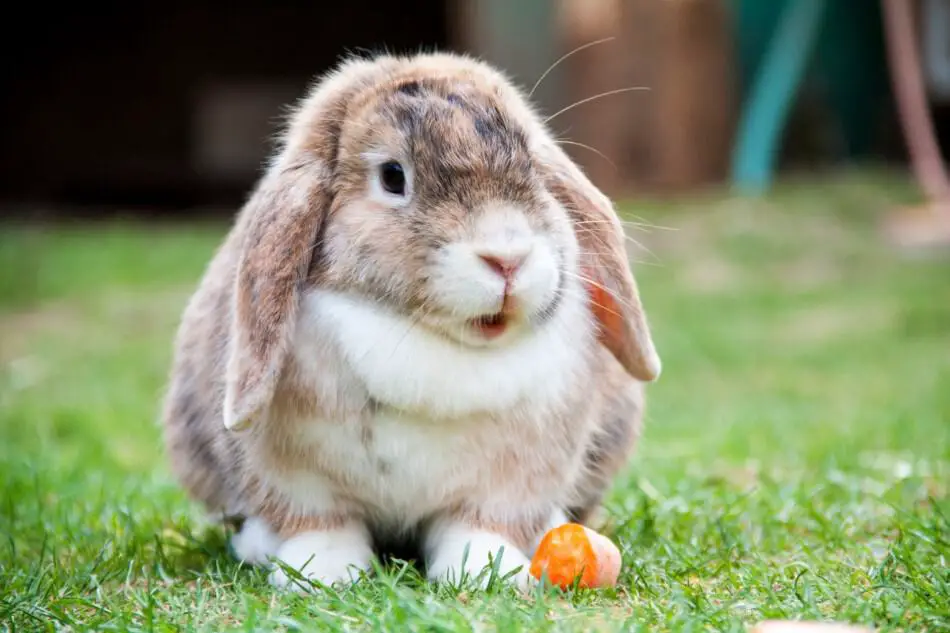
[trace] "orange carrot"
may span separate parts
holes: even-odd
[[[619,574],[621,559],[619,548],[607,538],[593,530],[577,524],[568,523],[554,528],[545,534],[534,555],[530,570],[531,575],[540,580],[544,574],[550,583],[565,589],[575,586],[588,588],[615,586]]]

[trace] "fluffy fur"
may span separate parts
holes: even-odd
[[[503,549],[501,568],[520,586],[529,583],[526,564],[543,531],[568,519],[586,522],[635,444],[643,414],[643,383],[657,378],[660,367],[625,254],[622,229],[611,205],[559,148],[518,91],[495,69],[470,59],[444,53],[350,61],[317,82],[291,119],[279,151],[241,213],[183,314],[163,417],[171,466],[190,493],[218,515],[244,521],[232,543],[236,557],[265,565],[272,557],[323,583],[350,581],[369,566],[376,544],[408,539],[419,543],[434,581],[475,577]],[[278,566],[270,576],[276,587],[297,587]]]

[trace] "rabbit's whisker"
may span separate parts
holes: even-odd
[[[614,309],[601,303],[582,293],[574,291],[565,291],[565,297],[575,299],[580,299],[590,304],[599,308],[604,311],[620,318],[625,318],[622,314],[618,312]]]
[[[561,271],[566,275],[574,278],[591,285],[603,291],[621,305],[629,309],[634,309],[634,306],[629,302],[612,290],[608,288],[601,283],[587,276],[569,271]]]
[[[678,228],[655,224],[647,221],[641,217],[636,220],[628,220],[618,217],[617,220],[621,225],[646,232],[650,231],[647,229],[655,229],[673,231],[678,231]],[[590,219],[574,222],[575,225],[583,226],[586,225],[608,225],[613,223],[605,218],[590,218]]]
[[[628,92],[641,91],[648,91],[650,88],[643,86],[636,86],[616,89],[597,94],[578,101],[565,107],[546,118],[543,122],[546,124],[555,118],[581,105],[609,96]]]
[[[639,249],[644,251],[655,260],[661,259],[645,245],[632,236],[624,232],[623,236],[625,241],[628,241]],[[575,226],[579,228],[583,232],[590,234],[592,233],[589,228],[585,227],[582,223],[575,223]]]
[[[556,142],[561,145],[569,145],[576,146],[587,149],[592,152],[598,155],[608,162],[614,169],[617,169],[617,165],[605,154],[595,148],[583,143],[567,139],[557,139]]]
[[[545,70],[532,87],[528,94],[529,100],[543,81],[557,66],[572,56],[590,47],[613,40],[614,36],[604,38],[583,44],[560,57]]]

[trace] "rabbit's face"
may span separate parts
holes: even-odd
[[[336,166],[335,194],[318,257],[319,283],[342,291],[355,292],[382,303],[425,326],[468,346],[493,346],[523,335],[551,319],[568,293],[576,292],[578,248],[569,217],[540,181],[527,136],[494,96],[459,80],[398,81],[388,93],[368,104],[353,103],[341,130]]]

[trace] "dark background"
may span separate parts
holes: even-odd
[[[244,88],[255,92],[246,109],[268,112],[262,118],[269,130],[258,125],[244,134],[267,134],[279,120],[280,105],[300,96],[312,77],[349,50],[385,48],[404,51],[446,46],[446,4],[438,0],[404,0],[397,3],[256,3],[224,5],[206,2],[164,3],[159,7],[145,3],[126,3],[91,8],[85,3],[63,3],[60,8],[44,3],[24,3],[16,20],[5,20],[1,112],[4,123],[0,143],[0,196],[8,200],[40,201],[72,207],[70,212],[106,212],[102,207],[143,205],[168,214],[196,205],[230,205],[241,201],[261,156],[235,157],[231,168],[215,168],[212,161],[203,161],[202,105],[215,94],[238,94]],[[237,118],[231,132],[240,134],[243,120]]]
[[[211,211],[232,213],[256,178],[283,109],[304,92],[308,82],[348,52],[389,50],[402,53],[432,48],[465,50],[464,23],[446,0],[404,0],[400,2],[244,2],[240,6],[206,2],[63,4],[25,3],[8,12],[0,30],[3,61],[0,82],[0,214],[7,217],[96,216],[115,214],[185,216]],[[661,4],[629,0],[635,9],[622,27],[626,49],[594,48],[561,67],[572,83],[560,93],[560,103],[581,99],[618,82],[591,76],[612,57],[628,57],[625,81],[652,85],[654,95],[683,93],[707,71],[690,68],[713,55],[723,56],[717,68],[736,68],[685,96],[696,104],[679,110],[725,125],[735,119],[748,80],[724,36],[709,45],[713,21],[698,8],[694,16],[663,26]],[[617,158],[628,182],[654,167],[687,175],[667,178],[677,190],[688,190],[695,181],[724,180],[731,131],[726,126],[717,132],[711,167],[676,167],[710,140],[708,122],[679,123],[662,102],[631,95],[598,102],[572,112],[559,128]],[[808,83],[798,98],[783,143],[783,165],[819,169],[841,162],[836,140],[842,123],[827,115],[826,98],[835,85],[819,80]],[[875,161],[905,166],[906,157],[879,43],[860,49],[876,83],[873,103],[856,103],[852,111],[866,115],[869,144],[861,152]],[[613,108],[615,120],[629,120],[640,136],[623,147],[612,147],[612,127],[602,124],[598,108]],[[547,66],[566,49],[594,36],[582,34],[575,40],[561,37],[557,50],[537,52]],[[606,185],[611,173],[597,157],[569,148],[598,173],[594,181]],[[950,141],[948,107],[932,104],[941,143]],[[508,20],[510,45],[535,45],[526,30]],[[879,17],[873,12],[850,14],[869,24],[862,32],[878,37]],[[664,160],[662,149],[682,144],[675,157]],[[723,111],[722,117],[704,115],[706,102]],[[736,93],[712,105],[711,92]],[[660,65],[678,54],[683,61],[667,69]],[[663,81],[682,73],[679,84],[664,88]],[[853,11],[873,3],[843,1]],[[486,8],[489,0],[471,3]]]

